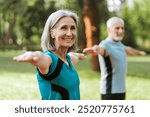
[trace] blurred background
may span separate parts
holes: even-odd
[[[150,99],[150,94],[149,90],[150,84],[150,55],[149,57],[150,49],[150,7],[149,9],[150,1],[148,0],[60,0],[0,0],[0,99],[40,99],[35,73],[35,69],[32,65],[25,63],[17,63],[12,60],[12,57],[24,52],[28,50],[41,50],[40,43],[40,38],[46,21],[49,15],[53,12],[59,9],[68,9],[72,10],[76,12],[80,18],[80,21],[78,27],[78,39],[77,44],[78,48],[78,52],[82,52],[85,47],[91,47],[92,45],[99,44],[99,42],[106,38],[107,34],[106,29],[106,20],[112,16],[119,16],[125,20],[125,28],[126,32],[123,41],[124,44],[131,46],[137,49],[143,50],[147,52],[147,56],[142,57],[138,56],[133,57],[131,56],[128,57],[128,66],[127,89],[127,99]],[[93,100],[100,99],[99,83],[100,79],[100,72],[98,60],[97,56],[91,56],[87,55],[87,59],[85,61],[81,61],[76,67],[78,71],[81,81],[80,85],[81,87],[81,99],[89,100]]]

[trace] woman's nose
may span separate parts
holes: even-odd
[[[72,35],[72,31],[69,29],[68,29],[66,34],[68,35]]]

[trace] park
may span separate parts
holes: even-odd
[[[129,6],[127,1],[117,0],[113,0],[113,7],[109,4],[108,0],[92,0],[92,4],[90,0],[64,0],[64,2],[59,2],[56,0],[44,0],[46,1],[38,0],[23,1],[7,0],[9,1],[2,0],[0,3],[1,6],[0,11],[0,81],[0,100],[41,100],[37,79],[35,74],[36,68],[28,63],[20,63],[13,61],[13,57],[14,57],[27,51],[41,51],[40,40],[45,21],[50,14],[58,9],[68,9],[76,11],[80,17],[78,27],[79,31],[77,43],[78,49],[76,52],[82,53],[82,50],[87,47],[91,47],[96,44],[98,44],[107,37],[106,28],[106,21],[109,17],[114,16],[122,17],[125,22],[125,28],[126,32],[122,43],[124,44],[146,52],[147,54],[144,56],[127,56],[127,61],[128,65],[127,69],[126,86],[126,100],[150,100],[150,93],[149,89],[150,85],[150,43],[149,30],[150,22],[146,19],[148,19],[150,15],[149,7],[148,5],[150,1],[148,0],[143,0],[141,1],[135,0],[132,5],[134,6]],[[80,86],[81,100],[100,100],[100,79],[101,79],[99,66],[97,56],[86,55],[86,59],[78,63],[75,67],[78,73],[80,80]],[[114,1],[118,1],[117,3]]]

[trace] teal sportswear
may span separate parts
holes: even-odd
[[[67,53],[66,57],[69,64],[69,67],[64,61],[60,72],[54,79],[50,81],[45,78],[45,79],[42,77],[47,76],[48,76],[53,73],[53,72],[57,66],[58,60],[60,58],[53,53],[49,51],[45,51],[44,54],[50,56],[52,59],[52,64],[50,65],[48,74],[45,75],[41,75],[41,74],[37,68],[36,73],[39,86],[40,93],[42,98],[42,100],[75,100],[79,100],[80,98],[79,84],[80,84],[79,78],[77,73],[71,61],[71,59],[69,55]]]

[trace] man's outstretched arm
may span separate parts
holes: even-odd
[[[93,55],[98,55],[105,56],[105,48],[101,47],[98,45],[94,45],[94,46],[89,48],[85,48],[83,51],[83,53],[85,53]]]
[[[128,47],[127,45],[126,50],[127,55],[133,55],[131,56],[138,55],[142,55],[140,56],[146,55],[146,52],[135,49],[129,46]]]

